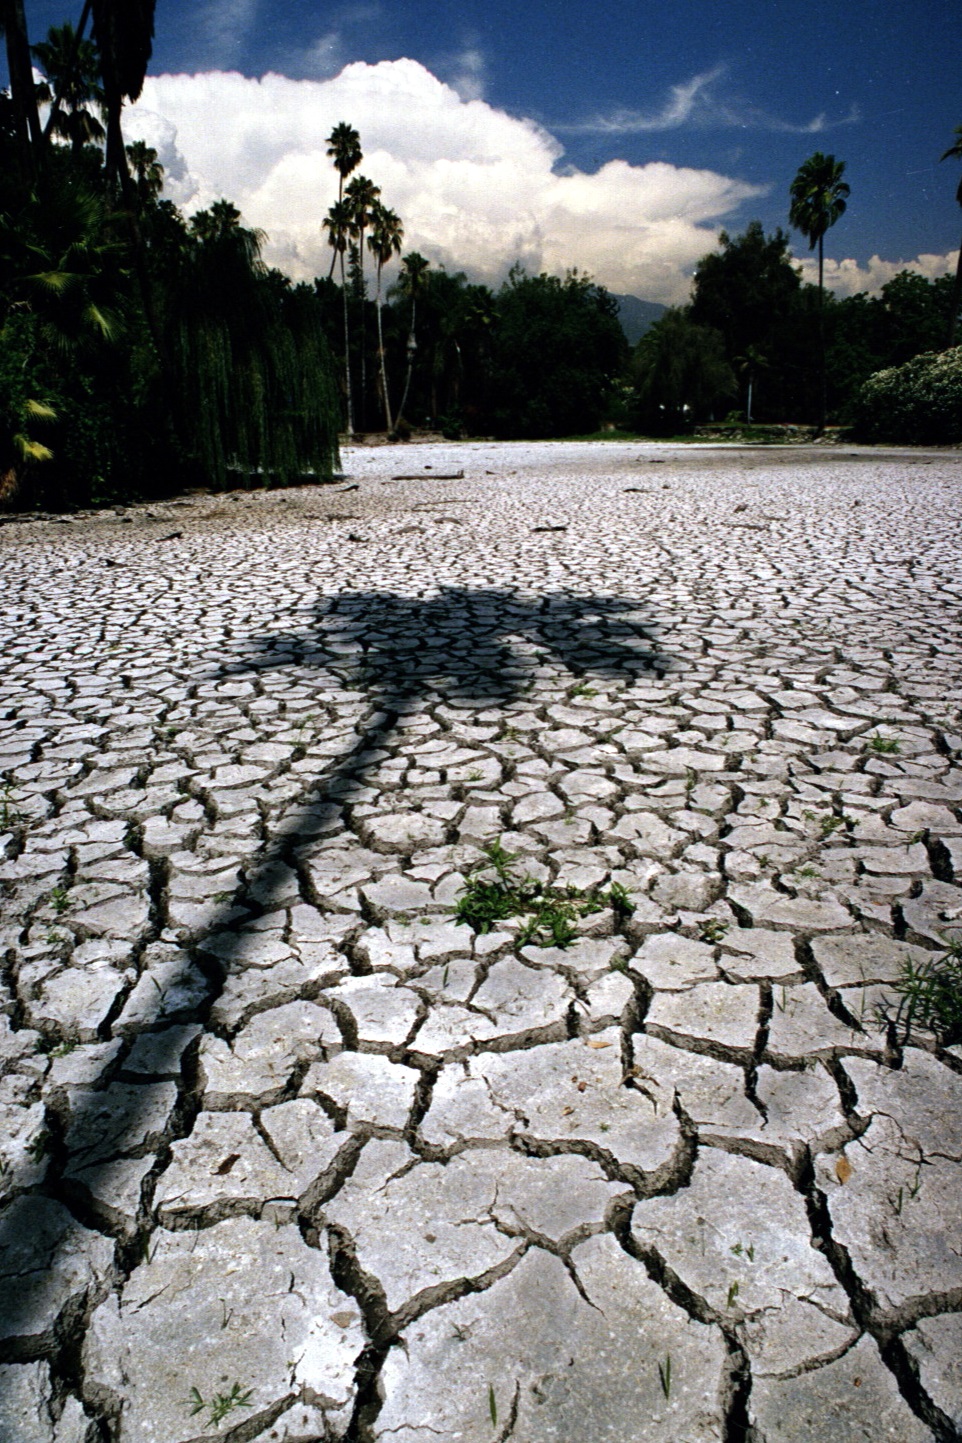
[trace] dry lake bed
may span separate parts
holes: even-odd
[[[619,442],[345,448],[342,481],[327,487],[215,496],[0,525],[0,904],[0,1443],[450,1443],[921,1443],[962,1438],[962,1046],[899,1006],[899,980],[938,966],[962,933],[962,454],[829,448],[728,450]]]

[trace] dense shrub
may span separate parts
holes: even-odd
[[[962,346],[943,352],[922,354],[902,365],[877,372],[866,380],[853,399],[853,432],[859,440],[911,444],[949,444],[962,442]]]

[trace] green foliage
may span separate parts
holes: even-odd
[[[914,1025],[932,1033],[945,1046],[957,1045],[962,1039],[962,942],[954,940],[944,953],[920,964],[908,961],[903,964],[901,976],[894,987],[899,999],[894,1014],[889,1006],[881,1008],[881,1019],[886,1022],[891,1020],[904,1029],[904,1037],[908,1039]]]
[[[634,422],[640,430],[651,434],[675,435],[691,429],[694,424],[710,417],[738,395],[735,375],[725,355],[724,341],[720,332],[711,327],[696,324],[683,309],[673,308],[651,326],[639,342],[632,363],[635,394]]]
[[[485,859],[470,872],[465,887],[455,903],[454,915],[456,922],[468,925],[477,933],[486,934],[499,922],[514,918],[524,918],[517,935],[517,946],[568,947],[576,938],[575,921],[610,906],[618,919],[626,919],[636,909],[623,885],[613,883],[607,893],[599,888],[583,889],[546,886],[530,876],[519,876],[514,867],[515,855],[507,852],[497,840],[485,849]],[[494,872],[494,878],[479,875]]]
[[[240,1383],[235,1381],[228,1393],[215,1393],[210,1400],[205,1400],[196,1386],[192,1386],[187,1404],[191,1417],[203,1412],[208,1412],[208,1424],[219,1428],[221,1422],[237,1409],[252,1407],[251,1399],[253,1395],[253,1389],[242,1389]]]
[[[720,249],[703,257],[696,268],[688,317],[699,326],[711,327],[722,335],[726,362],[741,373],[744,407],[747,411],[749,383],[753,388],[752,416],[761,421],[797,420],[806,403],[803,381],[817,356],[813,306],[809,304],[790,254],[788,235],[780,229],[767,237],[760,222],[752,220],[742,235],[732,237],[723,230],[719,237]]]
[[[811,249],[819,246],[820,284],[821,286],[821,243],[827,231],[844,213],[851,187],[841,179],[846,163],[836,161],[834,156],[816,152],[802,164],[791,185],[790,223],[805,235]]]
[[[515,266],[497,298],[490,368],[490,431],[501,437],[532,438],[573,435],[597,430],[603,420],[607,393],[622,369],[627,355],[627,344],[617,318],[617,306],[609,294],[586,277],[570,271],[564,280],[548,275],[530,276]]]
[[[919,355],[902,366],[881,370],[867,379],[854,398],[852,408],[854,433],[859,440],[903,444],[954,444],[962,441],[962,348],[956,347],[944,352]]]
[[[242,228],[235,208],[222,201],[187,225],[171,203],[158,199],[163,173],[152,148],[136,143],[127,152],[135,174],[127,199],[138,220],[116,206],[100,154],[91,147],[54,146],[29,184],[0,174],[0,505],[68,507],[152,493],[193,472],[197,479],[224,483],[231,471],[260,473],[265,485],[302,476],[306,470],[329,476],[337,460],[338,400],[322,323],[323,305],[313,287],[295,287],[259,262],[260,237]]]

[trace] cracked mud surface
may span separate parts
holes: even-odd
[[[98,515],[0,526],[4,673],[0,687],[3,1008],[0,1033],[0,1443],[309,1443],[584,1443],[785,1443],[962,1438],[962,1050],[884,1025],[877,1012],[906,962],[926,962],[962,933],[962,458],[953,454],[715,452],[658,445],[477,445],[346,451],[344,488],[196,498]],[[497,841],[544,887],[628,891],[634,912],[607,905],[577,920],[569,947],[526,944],[513,917],[478,935],[451,916],[468,875]]]

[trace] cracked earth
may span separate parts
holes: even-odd
[[[962,459],[956,453],[726,452],[663,445],[472,445],[347,450],[337,486],[217,497],[0,526],[4,673],[0,685],[3,1012],[0,1016],[0,1440],[4,1443],[308,1443],[632,1443],[880,1443],[962,1438],[962,1049],[884,1021],[902,967],[937,958],[962,930]],[[451,914],[496,842],[534,882],[605,898],[561,948],[526,940],[518,917],[476,933]]]

